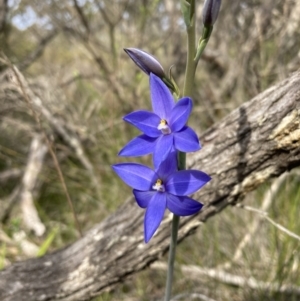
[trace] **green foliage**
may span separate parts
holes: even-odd
[[[38,257],[40,257],[46,254],[46,253],[50,247],[54,239],[57,234],[58,230],[58,227],[54,228],[53,228],[44,241],[41,245],[37,254]]]
[[[3,242],[0,246],[0,270],[2,270],[5,266],[5,262],[7,250],[5,242],[4,244]]]
[[[189,2],[185,0],[181,0],[180,2],[182,14],[183,14],[184,20],[185,23],[187,28],[191,27],[190,26],[191,18],[191,6]]]

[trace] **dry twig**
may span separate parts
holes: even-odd
[[[265,219],[268,221],[278,229],[280,230],[291,237],[300,241],[300,236],[291,231],[279,224],[269,217],[267,212],[259,210],[250,206],[247,206],[242,204],[238,204],[237,206],[246,210],[257,213],[258,214],[264,219]]]
[[[40,173],[42,168],[44,158],[47,152],[47,146],[43,143],[43,139],[40,135],[36,135],[33,139],[31,145],[26,168],[23,176],[22,183],[22,189],[20,193],[20,199],[21,209],[23,214],[23,218],[24,222],[28,229],[33,230],[36,235],[40,236],[44,234],[46,229],[44,224],[40,220],[39,216],[34,204],[33,197],[33,192]]]

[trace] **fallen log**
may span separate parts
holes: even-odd
[[[203,147],[202,151],[189,155],[188,167],[205,171],[212,176],[212,181],[192,197],[206,204],[199,214],[181,219],[179,237],[180,242],[209,218],[217,214],[226,207],[242,200],[245,195],[269,179],[300,165],[300,70],[285,80],[267,90],[235,110],[221,121],[210,128],[200,137]],[[71,245],[43,257],[17,262],[0,272],[0,301],[32,301],[59,300],[64,301],[87,300],[104,291],[109,290],[132,274],[140,271],[159,258],[168,250],[170,232],[171,214],[166,216],[158,231],[149,244],[143,243],[143,211],[139,209],[134,200],[130,198],[117,211],[95,226],[80,239]]]

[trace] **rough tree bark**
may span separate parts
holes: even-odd
[[[242,199],[242,197],[268,179],[300,165],[300,70],[290,77],[239,107],[220,122],[206,131],[201,138],[203,149],[194,155],[189,155],[188,167],[203,170],[212,176],[212,181],[193,197],[205,203],[206,205],[198,215],[181,219],[179,241],[194,231],[199,225],[225,208]],[[138,208],[132,198],[113,214],[85,234],[83,238],[63,249],[39,258],[18,262],[0,272],[0,301],[81,300],[87,300],[105,290],[109,290],[130,275],[145,268],[168,250],[171,216],[167,215],[154,238],[146,245],[143,241],[143,211]]]

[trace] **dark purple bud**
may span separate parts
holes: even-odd
[[[162,66],[161,65],[153,56],[139,49],[133,48],[125,48],[124,50],[139,68],[149,75],[152,73],[161,78],[167,77],[166,76]]]
[[[213,26],[216,20],[217,19],[221,4],[221,0],[205,0],[205,2],[203,8],[202,17],[203,15],[203,24],[206,26]]]

